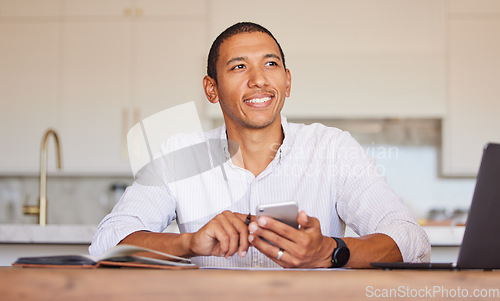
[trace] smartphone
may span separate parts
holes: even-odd
[[[298,228],[298,224],[297,220],[298,214],[298,206],[296,202],[283,202],[279,203],[275,203],[258,205],[256,209],[256,217],[257,219],[262,216],[267,216],[286,224],[294,228]]]

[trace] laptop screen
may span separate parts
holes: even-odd
[[[500,144],[489,143],[485,146],[477,178],[472,201],[468,215],[466,227],[457,263],[457,268],[472,269],[500,269],[500,241],[498,233],[500,232]]]

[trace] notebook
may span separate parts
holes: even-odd
[[[417,263],[399,262],[385,263],[383,262],[371,263],[372,266],[387,269],[496,269],[500,269],[500,239],[497,237],[500,230],[500,144],[488,143],[484,148],[480,167],[478,172],[475,189],[467,219],[466,226],[461,246],[459,252],[457,263]]]

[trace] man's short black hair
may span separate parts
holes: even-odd
[[[285,61],[285,57],[282,49],[280,45],[276,39],[269,30],[258,24],[250,22],[241,22],[233,25],[225,30],[216,38],[211,47],[209,53],[207,67],[207,75],[214,79],[217,83],[217,73],[216,66],[219,56],[220,47],[223,42],[229,38],[235,35],[242,33],[246,33],[261,32],[266,34],[273,38],[278,46],[283,64],[284,68],[286,69]]]

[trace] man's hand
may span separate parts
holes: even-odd
[[[247,215],[225,211],[215,217],[198,231],[192,234],[189,243],[189,248],[193,256],[221,256],[230,259],[237,251],[240,257],[246,256],[249,246],[248,236],[249,234],[248,227],[245,223]]]
[[[331,257],[335,244],[333,239],[322,235],[319,220],[313,217],[307,216],[305,212],[301,211],[298,216],[298,222],[301,227],[300,229],[295,229],[285,224],[268,217],[262,217],[257,221],[250,224],[248,228],[252,233],[248,237],[251,244],[272,260],[284,267],[302,267],[304,268],[331,267]],[[278,261],[277,256],[281,248],[283,251],[283,257]],[[274,246],[261,239],[264,238],[276,245]]]

